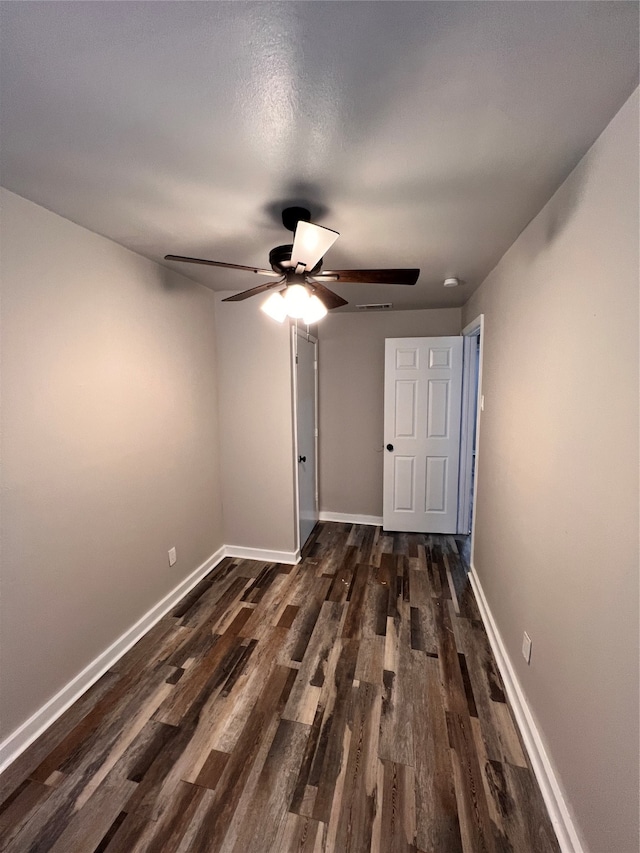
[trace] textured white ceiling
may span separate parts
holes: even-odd
[[[462,305],[638,85],[638,3],[626,2],[480,2],[11,2],[3,3],[0,60],[2,149],[0,179],[4,186],[156,261],[169,252],[266,267],[269,248],[289,241],[278,214],[286,202],[307,202],[316,221],[342,233],[325,260],[325,267],[420,266],[422,273],[415,288],[349,285],[334,288],[352,303],[392,301],[395,307]],[[241,290],[259,283],[251,274],[181,265],[181,272],[217,290]],[[466,281],[465,286],[445,291],[441,281],[452,274]]]

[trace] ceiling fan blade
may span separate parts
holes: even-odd
[[[222,300],[222,302],[233,302],[242,301],[253,296],[260,294],[277,287],[285,280],[281,277],[278,281],[265,283],[253,288],[233,295]]]
[[[291,254],[291,264],[294,269],[301,264],[308,272],[313,269],[336,240],[340,236],[338,232],[300,220],[296,227],[293,246]]]
[[[315,294],[325,306],[329,310],[343,306],[348,304],[348,302],[338,295],[313,278],[314,279],[308,279],[308,284]]]
[[[314,278],[335,281],[342,283],[367,283],[393,285],[415,285],[420,273],[420,269],[370,269],[368,270],[323,270],[315,275]]]
[[[261,275],[280,278],[281,274],[275,271],[247,266],[190,257],[174,255],[167,255],[163,258],[168,261],[173,261],[190,263],[248,271]]]

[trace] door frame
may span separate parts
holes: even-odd
[[[484,326],[484,314],[480,314],[462,330],[463,341],[463,378],[459,481],[458,532],[467,535],[469,512],[471,512],[471,552],[470,561],[473,566],[475,541],[478,476],[479,443],[481,424],[481,417],[484,399],[482,392],[483,357],[485,333]],[[479,355],[477,362],[477,390],[474,400],[475,370],[475,359],[472,358],[473,342],[479,335],[480,341]],[[472,501],[470,501],[472,481],[474,484]],[[475,426],[475,442],[472,440]],[[475,419],[473,415],[475,409]]]
[[[317,514],[319,509],[318,466],[318,338],[299,326],[294,321],[291,325],[291,356],[292,378],[293,454],[294,488],[294,520],[296,551],[299,555],[303,545],[300,540],[300,499],[299,478],[297,417],[298,411],[297,398],[298,394],[297,371],[297,339],[300,337],[314,344],[315,352],[314,388],[314,411],[315,417],[314,430],[315,482],[315,508]]]

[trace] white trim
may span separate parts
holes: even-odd
[[[461,333],[462,336],[473,336],[479,333],[481,334],[483,330],[484,320],[484,314],[480,314],[464,328]]]
[[[296,564],[300,561],[300,548],[295,551],[278,551],[239,546],[233,546],[227,545],[225,548],[225,556],[237,558],[248,559],[273,563]]]
[[[472,356],[472,343],[476,337],[464,337],[463,344],[463,372],[461,418],[458,496],[457,534],[467,535],[470,531],[471,475],[473,452],[472,440],[475,410],[470,390],[475,380],[475,362]]]
[[[482,413],[481,401],[483,400],[483,364],[485,340],[486,336],[485,331],[484,314],[480,314],[462,330],[463,337],[474,335],[479,331],[480,337],[480,348],[478,364],[477,395],[476,420],[475,455],[474,478],[474,487],[472,505],[471,531],[470,564],[474,565],[475,542],[477,523],[478,470],[479,466]]]
[[[463,330],[463,376],[460,447],[457,532],[464,535],[469,534],[469,520],[472,516],[471,485],[475,474],[473,470],[473,455],[478,449],[478,433],[477,429],[481,389],[480,352],[476,360],[474,351],[475,338],[479,337],[481,348],[483,341],[484,315],[480,315]],[[471,444],[475,425],[475,444]],[[474,401],[472,390],[476,388],[476,397]]]
[[[336,522],[378,526],[382,526],[383,522],[382,516],[351,514],[340,513],[324,511],[320,511],[319,516],[319,520],[325,522]]]
[[[526,747],[531,763],[554,828],[562,853],[586,853],[582,844],[556,772],[545,746],[543,737],[519,681],[485,596],[473,562],[471,564],[469,576],[490,643],[505,686],[507,694]]]
[[[291,372],[291,408],[293,448],[293,460],[294,516],[294,536],[296,551],[300,553],[302,545],[300,541],[300,497],[298,461],[297,414],[297,347],[298,327],[297,322],[290,321],[290,350]]]
[[[226,556],[226,548],[222,546],[202,564],[157,603],[132,626],[128,629],[0,744],[0,773],[8,766],[109,669],[145,634]]]
[[[292,414],[294,485],[294,517],[296,553],[300,554],[303,544],[300,540],[300,507],[298,425],[298,345],[297,338],[301,337],[314,345],[314,428],[315,482],[314,486],[315,494],[315,505],[316,523],[319,519],[318,514],[319,501],[318,496],[318,471],[319,467],[318,436],[318,338],[308,333],[308,327],[305,332],[298,326],[297,322],[291,325],[292,336],[291,336]]]

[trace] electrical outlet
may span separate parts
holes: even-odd
[[[484,412],[485,406],[485,400],[484,395],[481,395],[480,402],[480,406],[481,412]]]
[[[523,635],[522,652],[524,658],[528,665],[530,663],[531,657],[532,643],[531,639],[526,631],[525,631]]]
[[[177,558],[176,548],[172,547],[168,552],[169,564],[171,566],[175,565]]]

